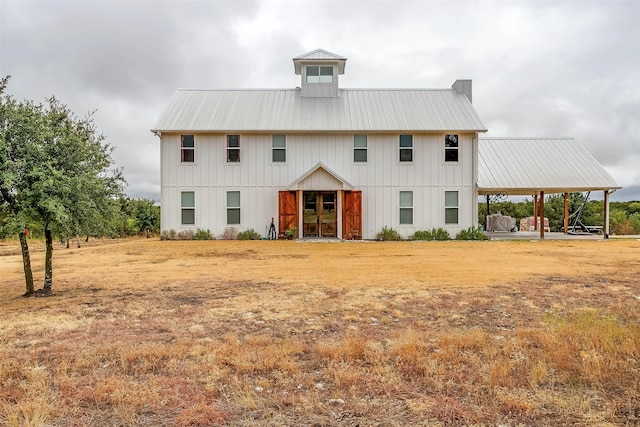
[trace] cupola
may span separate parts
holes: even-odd
[[[294,58],[293,58],[295,73],[301,76],[301,95],[304,97],[338,97],[338,75],[344,74],[345,63],[347,59],[335,54],[322,49],[317,49]]]

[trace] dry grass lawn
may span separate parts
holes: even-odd
[[[80,249],[57,247],[54,253],[54,292],[50,297],[22,298],[24,282],[18,242],[0,242],[0,424],[12,426],[267,426],[405,426],[495,425],[512,426],[611,426],[640,424],[640,240],[511,242],[323,242],[249,241],[162,242],[150,240],[95,241]],[[43,244],[31,241],[35,278],[42,281]]]

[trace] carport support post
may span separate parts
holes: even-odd
[[[540,239],[543,240],[544,238],[544,228],[545,230],[544,223],[544,216],[545,218],[544,209],[544,191],[540,191],[540,213],[539,211],[540,218]]]
[[[604,211],[603,218],[604,216],[603,223],[603,229],[604,239],[608,239],[609,237],[609,190],[604,190],[604,200],[603,207]]]
[[[564,222],[563,226],[564,234],[568,234],[568,228],[569,218],[568,220],[569,212],[569,206],[568,202],[569,198],[569,193],[565,192],[564,195]]]
[[[534,231],[538,231],[538,220],[537,222],[538,216],[538,195],[536,194],[532,197],[534,197],[533,216],[533,221]]]
[[[488,228],[488,218],[490,214],[490,195],[488,194],[485,195],[486,199],[486,207],[485,226],[485,231],[489,231]]]

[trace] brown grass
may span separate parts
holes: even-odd
[[[55,248],[53,296],[25,299],[18,242],[0,242],[0,423],[11,426],[152,425],[156,426],[269,425],[414,425],[437,426],[461,425],[588,426],[636,425],[640,424],[640,244],[639,240],[512,242],[366,242],[314,243],[258,241],[177,241],[131,240],[94,242],[80,249]],[[35,276],[42,280],[43,244],[31,241]]]

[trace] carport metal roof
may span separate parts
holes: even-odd
[[[479,138],[478,151],[478,194],[505,192],[509,195],[533,195],[543,191],[548,194],[578,192],[602,190],[606,191],[621,188],[585,148],[572,138],[552,139],[530,138]]]

